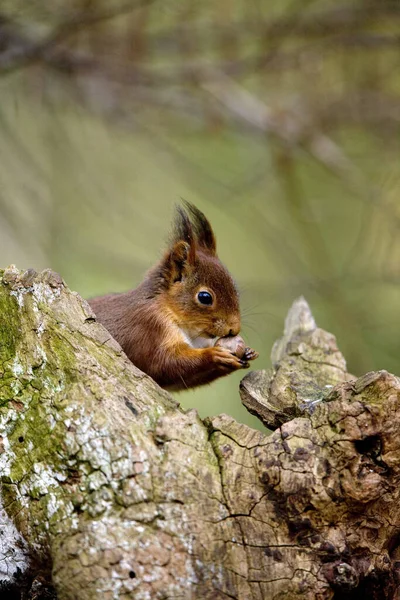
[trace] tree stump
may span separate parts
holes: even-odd
[[[305,300],[296,301],[289,313],[283,338],[275,344],[272,355],[273,370],[249,373],[240,384],[242,401],[273,433],[254,430],[225,415],[202,421],[195,410],[183,411],[174,399],[128,361],[119,346],[96,320],[88,304],[66,286],[54,272],[20,272],[12,267],[0,273],[0,473],[1,477],[0,598],[79,600],[194,600],[393,599],[398,596],[400,556],[400,400],[400,379],[384,371],[369,373],[358,379],[349,375],[333,336],[317,328]]]

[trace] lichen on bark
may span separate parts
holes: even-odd
[[[87,303],[66,287],[60,277],[48,270],[40,274],[10,268],[0,273],[0,465],[3,536],[0,540],[0,590],[20,590],[25,598],[44,599],[50,592],[62,600],[127,600],[206,599],[271,600],[284,599],[394,598],[398,584],[400,514],[399,505],[400,444],[398,440],[400,379],[383,371],[356,379],[348,374],[334,338],[316,327],[305,301],[298,301],[289,314],[283,339],[274,347],[273,370],[249,375],[242,383],[242,396],[252,412],[276,429],[273,433],[254,430],[224,415],[202,421],[195,410],[184,412],[174,400],[128,361],[117,344],[96,320]]]

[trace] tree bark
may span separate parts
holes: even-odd
[[[382,370],[357,379],[349,375],[333,336],[318,329],[304,300],[296,301],[288,316],[284,336],[274,347],[272,371],[250,373],[241,384],[242,402],[275,432],[256,431],[225,415],[202,421],[195,410],[183,411],[171,397],[129,362],[117,344],[96,320],[88,305],[53,272],[20,272],[12,267],[0,273],[0,472],[1,476],[0,587],[6,598],[77,600],[247,599],[254,600],[397,598],[400,557],[400,435],[400,379]]]

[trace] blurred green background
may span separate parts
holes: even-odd
[[[400,3],[381,0],[367,1],[291,0],[138,1],[60,0],[53,2],[0,1],[0,266],[14,263],[20,268],[55,268],[71,287],[86,297],[134,287],[163,251],[175,203],[184,197],[205,212],[216,231],[220,256],[242,289],[243,336],[261,354],[253,368],[266,368],[273,341],[281,335],[284,317],[293,300],[302,293],[308,299],[319,326],[334,332],[354,374],[382,368],[399,374],[400,258],[399,223]],[[253,426],[257,422],[241,407],[237,390],[242,372],[202,389],[178,394],[184,407],[197,407],[202,416],[226,412]]]

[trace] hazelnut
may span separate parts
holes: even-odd
[[[219,338],[215,344],[216,347],[221,347],[228,350],[234,354],[239,358],[242,358],[245,352],[245,342],[241,336],[237,335],[238,336],[230,336]]]

